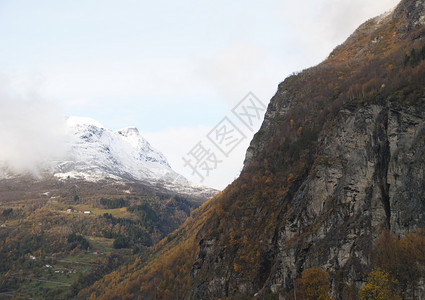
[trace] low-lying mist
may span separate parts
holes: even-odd
[[[25,94],[15,92],[5,84],[0,89],[0,164],[7,167],[8,170],[14,173],[29,173],[38,176],[44,167],[48,167],[51,162],[63,158],[67,151],[66,146],[65,118],[59,106],[51,102],[44,99],[35,93],[29,92]]]

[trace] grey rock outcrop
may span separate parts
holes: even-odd
[[[267,286],[271,288],[278,285],[288,290],[293,287],[294,277],[304,270],[313,266],[319,266],[334,273],[343,269],[344,282],[360,287],[362,275],[369,262],[369,253],[374,241],[382,229],[392,229],[399,237],[425,226],[425,137],[425,98],[421,105],[414,108],[403,108],[389,101],[381,105],[372,105],[349,107],[341,111],[328,133],[322,138],[318,158],[306,179],[295,195],[292,201],[295,209],[281,217],[290,219],[279,231],[276,246],[277,256]],[[289,241],[296,236],[302,236],[303,240],[295,245]],[[338,287],[335,282],[333,288],[336,294]]]

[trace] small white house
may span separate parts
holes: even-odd
[[[91,214],[91,211],[84,211],[84,214]]]

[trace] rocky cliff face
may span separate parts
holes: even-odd
[[[404,95],[397,92],[398,87],[393,87],[391,93],[379,92],[386,88],[385,84],[378,84],[373,101],[350,101],[350,97],[346,98],[336,114],[324,122],[315,145],[313,159],[292,183],[281,201],[277,225],[273,230],[272,238],[262,240],[264,262],[262,266],[263,278],[259,276],[245,280],[236,272],[232,265],[236,258],[235,253],[224,249],[215,236],[202,239],[193,273],[194,279],[199,281],[189,299],[239,295],[264,295],[268,290],[275,294],[293,289],[295,280],[305,270],[314,266],[319,266],[331,274],[331,292],[336,297],[341,297],[342,283],[360,289],[364,284],[363,279],[370,265],[370,255],[372,247],[382,230],[390,230],[400,237],[425,227],[425,98],[423,90],[416,96],[414,103],[402,100]],[[250,168],[258,168],[279,128],[293,116],[291,112],[304,104],[300,94],[314,94],[314,84],[297,91],[294,80],[309,83],[309,79],[318,77],[324,69],[339,70],[334,66],[342,61],[353,69],[364,66],[373,61],[372,57],[382,51],[377,49],[376,44],[386,39],[385,34],[392,32],[391,43],[402,45],[403,51],[408,52],[414,41],[422,40],[425,16],[424,1],[403,1],[394,11],[364,23],[342,46],[337,48],[324,63],[283,82],[269,104],[263,125],[254,138],[247,152],[244,171],[248,173]],[[359,91],[359,98],[364,98],[364,86]],[[304,107],[302,111],[308,116],[309,111]],[[206,271],[211,275],[204,279]],[[280,153],[283,157],[289,153]]]
[[[297,191],[292,200],[293,211],[282,213],[282,218],[289,220],[277,233],[276,240],[272,243],[276,256],[271,273],[266,285],[275,291],[280,287],[288,290],[292,288],[295,277],[304,270],[314,266],[319,266],[334,273],[343,269],[344,282],[360,286],[365,267],[369,264],[369,256],[370,250],[379,233],[384,229],[389,229],[401,236],[425,226],[424,176],[425,168],[425,138],[425,106],[421,105],[414,108],[404,108],[389,101],[379,105],[355,106],[345,108],[340,112],[326,135],[321,139],[317,158],[307,177]],[[338,295],[338,284],[333,282],[333,292]],[[302,240],[293,244],[294,238],[302,236]]]
[[[201,262],[194,265],[193,275],[196,280],[205,268],[212,272],[207,280],[195,288],[192,299],[242,294],[248,295],[261,294],[269,290],[276,293],[293,289],[295,280],[303,270],[316,266],[343,277],[338,280],[331,276],[331,288],[333,295],[340,296],[341,282],[358,288],[362,286],[364,276],[370,264],[370,250],[382,230],[389,229],[400,237],[425,227],[425,97],[419,105],[406,107],[387,99],[380,104],[346,106],[327,127],[318,145],[317,157],[307,174],[294,189],[293,194],[280,212],[278,219],[283,221],[283,226],[276,226],[273,239],[263,241],[270,265],[269,269],[264,265],[266,280],[258,291],[254,282],[244,280],[234,273],[232,264],[227,264],[235,258],[225,257],[233,254],[225,249],[217,247],[218,242],[216,237],[201,240],[197,259]]]

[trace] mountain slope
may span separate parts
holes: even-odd
[[[147,263],[136,262],[132,265],[107,276],[88,289],[81,291],[80,296],[95,296],[107,299],[115,297],[158,299],[213,299],[223,297],[291,297],[295,283],[304,271],[316,266],[329,273],[329,292],[336,298],[355,298],[373,264],[373,252],[383,230],[390,230],[401,238],[425,226],[425,25],[425,1],[403,0],[392,13],[367,21],[321,64],[290,77],[280,84],[277,93],[271,100],[262,126],[248,149],[243,172],[227,189],[200,207],[184,225],[157,246]],[[418,298],[425,295],[420,285],[412,285],[400,291],[405,297]]]

